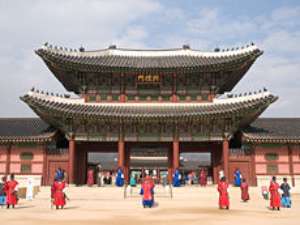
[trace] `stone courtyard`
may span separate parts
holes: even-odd
[[[108,187],[93,187],[89,188],[85,186],[79,187],[72,186],[68,188],[67,194],[70,199],[67,203],[65,210],[59,210],[51,209],[50,200],[50,187],[42,187],[35,199],[31,202],[21,199],[18,206],[15,210],[0,209],[0,216],[3,223],[10,225],[19,225],[34,224],[39,225],[56,224],[67,225],[88,224],[92,225],[97,224],[105,225],[124,224],[132,225],[137,224],[141,225],[146,224],[170,224],[174,225],[193,224],[237,224],[250,225],[269,224],[276,225],[299,224],[300,218],[299,210],[300,200],[300,194],[294,193],[292,197],[293,201],[293,207],[289,209],[282,208],[280,212],[268,210],[269,201],[266,201],[261,197],[259,188],[250,188],[250,194],[251,200],[247,203],[241,202],[240,197],[240,190],[231,186],[230,191],[231,210],[218,210],[218,197],[215,186],[201,188],[197,186],[193,187],[172,188],[173,198],[171,198],[170,191],[162,187],[156,187],[156,204],[154,208],[150,209],[144,209],[141,204],[141,199],[138,193],[138,188],[134,189],[131,195],[128,189],[126,198],[124,198],[124,188]]]

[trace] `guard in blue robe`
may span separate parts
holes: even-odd
[[[176,169],[173,175],[173,186],[176,187],[180,187],[181,184],[180,179],[181,181],[181,176],[179,171],[180,170]]]
[[[237,170],[234,172],[234,179],[235,185],[236,187],[240,187],[241,183],[241,179],[242,177],[241,173],[239,169],[235,169]]]
[[[124,185],[124,176],[123,172],[121,168],[120,167],[117,171],[116,182],[116,186],[121,187]]]

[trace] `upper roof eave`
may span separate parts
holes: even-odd
[[[89,67],[115,68],[132,69],[153,69],[190,68],[202,67],[226,64],[230,64],[239,60],[248,58],[252,62],[263,53],[255,44],[237,49],[233,49],[228,51],[210,52],[205,52],[197,50],[187,49],[152,50],[132,50],[115,48],[117,49],[105,49],[94,51],[77,51],[59,47],[53,47],[50,45],[45,45],[35,51],[44,61],[48,61],[54,63],[70,63],[76,65],[85,65]]]

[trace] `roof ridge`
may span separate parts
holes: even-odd
[[[0,120],[42,120],[43,121],[41,118],[37,117],[0,117]]]
[[[228,48],[224,49],[216,48],[212,51],[205,51],[198,49],[193,49],[188,45],[183,45],[182,48],[176,48],[156,49],[146,48],[142,49],[128,48],[118,48],[114,45],[108,47],[108,48],[92,50],[85,50],[82,46],[79,50],[75,49],[58,46],[54,46],[50,44],[46,43],[40,48],[37,49],[36,52],[43,51],[49,51],[62,54],[70,54],[80,56],[91,56],[91,54],[96,56],[98,52],[99,53],[109,56],[110,55],[116,55],[125,56],[127,52],[128,56],[130,56],[134,53],[139,53],[140,56],[144,56],[149,57],[157,55],[151,55],[151,53],[155,54],[160,53],[169,53],[172,55],[176,52],[180,53],[180,55],[196,56],[217,55],[221,55],[220,56],[228,54],[236,54],[244,52],[250,51],[259,50],[257,46],[253,42],[245,46]],[[140,53],[145,53],[143,54]]]

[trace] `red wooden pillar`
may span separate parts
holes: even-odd
[[[227,180],[228,182],[229,180],[229,176],[228,178],[229,172],[229,143],[228,138],[224,138],[223,143],[223,166],[224,174]]]
[[[7,151],[6,164],[6,173],[7,175],[10,174],[10,170],[11,156],[11,145],[9,145],[8,144],[7,149],[6,153]]]
[[[72,184],[74,183],[74,174],[75,166],[74,168],[75,158],[75,151],[76,145],[74,136],[71,136],[69,140],[69,163],[68,161],[69,167],[69,183]]]
[[[174,170],[179,168],[179,141],[176,137],[173,141],[173,171],[176,171]]]
[[[292,186],[295,186],[294,172],[293,163],[293,153],[292,155],[293,151],[291,150],[293,150],[291,146],[289,144],[288,146],[288,153],[289,161],[288,159],[289,163],[289,171],[291,178]]]
[[[47,165],[47,148],[46,143],[43,147],[43,171],[42,184],[45,185],[47,184],[48,180],[49,179],[46,180],[47,177],[48,179],[47,173],[47,168],[48,170]]]
[[[170,185],[172,182],[172,176],[173,160],[173,156],[172,151],[173,150],[169,149],[168,154],[168,181]]]
[[[256,146],[254,145],[252,145],[251,158],[251,172],[252,170],[251,174],[250,172],[252,179],[250,179],[251,181],[251,185],[256,186],[257,186],[256,171],[256,163],[255,159],[256,153]]]
[[[124,165],[125,165],[124,172],[124,177],[126,182],[129,183],[130,175],[130,151],[127,147],[125,154],[126,152],[125,157],[126,155]]]
[[[125,144],[123,138],[120,138],[118,142],[118,166],[119,168],[124,169],[125,152]]]

